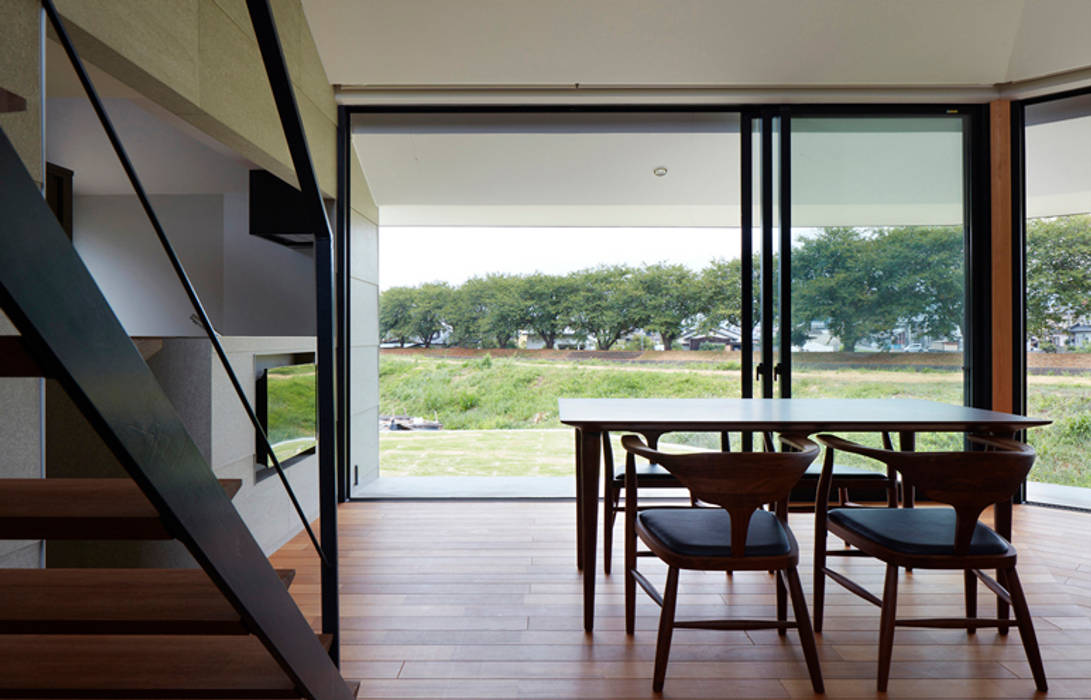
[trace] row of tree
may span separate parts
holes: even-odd
[[[725,324],[740,325],[742,261],[717,259],[698,272],[681,265],[661,263],[640,267],[605,265],[561,275],[532,274],[520,276],[497,274],[475,277],[456,287],[441,282],[387,289],[381,296],[380,331],[384,341],[430,346],[443,336],[446,344],[465,347],[511,347],[523,330],[535,333],[551,349],[565,331],[594,339],[598,349],[610,349],[623,337],[639,329],[659,336],[666,349],[687,332],[711,332]],[[825,228],[798,241],[791,251],[793,343],[803,345],[814,322],[822,322],[847,350],[864,340],[888,342],[896,327],[911,325],[915,334],[948,339],[962,332],[965,282],[964,236],[957,227],[896,227],[879,229]],[[1032,221],[1028,231],[1028,333],[1042,335],[1091,312],[1091,216]],[[759,322],[760,257],[753,259],[755,300],[753,321]]]

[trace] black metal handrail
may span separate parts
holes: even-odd
[[[227,357],[208,315],[173,246],[169,241],[139,177],[69,36],[52,0],[42,0],[42,5],[115,153],[182,287],[230,382],[271,461],[290,500],[324,566],[330,566],[330,560],[312,529],[293,489],[271,445],[264,429]],[[326,237],[330,236],[326,226]]]
[[[335,662],[339,660],[339,614],[337,558],[337,470],[336,418],[337,393],[335,375],[335,302],[333,241],[324,203],[311,158],[306,135],[271,9],[268,0],[247,0],[247,6],[276,105],[314,237],[316,297],[316,312],[318,407],[318,443],[320,522],[324,552],[321,574],[321,606],[323,631],[334,636],[330,653]]]
[[[295,685],[300,697],[316,700],[352,700],[350,689],[221,486],[169,400],[64,231],[6,135],[0,130],[0,283],[0,307],[22,335],[22,342],[46,376],[54,377],[159,514],[167,530],[182,543]]]

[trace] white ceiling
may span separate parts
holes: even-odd
[[[336,85],[378,88],[509,87],[784,87],[842,87],[889,86],[906,88],[989,86],[1086,69],[1091,65],[1091,43],[1086,39],[1091,20],[1091,2],[1080,0],[561,0],[303,0],[305,12],[330,81]]]
[[[740,140],[737,114],[621,114],[577,115],[540,113],[517,115],[355,115],[353,140],[384,226],[693,226],[736,227],[740,220]],[[793,224],[797,226],[929,224],[953,224],[962,222],[961,119],[957,118],[794,120],[792,163]],[[653,174],[660,165],[668,170],[664,177]]]

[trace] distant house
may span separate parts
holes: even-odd
[[[1070,337],[1070,344],[1074,346],[1091,345],[1091,325],[1084,323],[1078,323],[1071,326],[1067,329]]]
[[[726,350],[741,350],[741,331],[733,327],[722,326],[709,333],[692,333],[683,335],[680,339],[686,349],[691,350],[701,350],[703,345],[706,349],[711,345],[717,345]]]

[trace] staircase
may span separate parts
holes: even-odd
[[[126,471],[128,479],[0,479],[0,539],[67,540],[178,540],[201,567],[197,569],[66,569],[0,570],[0,697],[37,698],[305,698],[309,700],[353,700],[357,687],[343,680],[330,654],[333,636],[316,635],[287,591],[292,572],[274,570],[231,502],[241,483],[217,480],[133,341],[129,338],[27,172],[6,135],[0,129],[0,307],[21,334],[0,340],[0,377],[41,376],[55,378]]]
[[[0,697],[297,698],[302,694],[208,575],[202,569],[0,569]],[[173,539],[170,529],[133,481],[126,479],[5,479],[0,486],[0,539]],[[234,496],[242,482],[237,480],[219,480],[227,497]],[[285,587],[290,584],[295,572],[283,569],[276,572]],[[325,647],[330,638],[317,637]]]
[[[233,603],[203,569],[0,569],[0,698],[313,698],[286,671]],[[162,515],[132,479],[11,479],[0,479],[0,540],[175,540],[178,526]],[[0,377],[49,376],[20,337],[0,337]],[[218,479],[218,487],[225,499],[232,499],[242,486],[239,479]],[[333,697],[354,698],[360,683],[349,684],[337,677],[343,687]],[[275,570],[280,587],[286,590],[294,577],[293,570]],[[308,632],[317,648],[328,651],[332,637]],[[294,604],[289,612],[300,615]],[[337,673],[326,656],[325,663]]]

